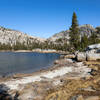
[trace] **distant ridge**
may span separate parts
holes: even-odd
[[[14,45],[17,43],[15,42],[24,43],[26,45],[29,43],[27,42],[32,42],[30,43],[34,42],[39,43],[39,42],[43,42],[46,40],[38,37],[27,35],[27,34],[16,30],[5,28],[1,26],[0,27],[0,43],[3,44],[9,44]]]
[[[31,36],[25,33],[15,30],[2,27],[0,27],[0,44],[3,44],[12,46],[18,44],[19,46],[19,48],[23,45],[19,45],[20,44],[24,44],[24,46],[28,46],[31,45],[31,48],[44,48],[48,46],[46,45],[52,46],[50,45],[57,44],[59,47],[59,44],[63,46],[63,44],[68,42],[70,37],[69,38],[69,34],[70,30],[60,31],[62,32],[57,33],[49,38],[45,39],[33,36]],[[79,26],[79,30],[81,35],[79,36],[83,36],[85,33],[88,37],[91,36],[92,33],[96,31],[96,27],[95,29],[92,25],[86,24],[84,25]]]
[[[94,30],[95,32],[96,30],[93,26],[89,24],[87,24],[79,26],[79,28],[81,35],[86,34],[88,36],[90,36],[92,32],[93,34]],[[49,38],[47,39],[50,41],[56,41],[56,40],[61,38],[65,38],[69,40],[69,32],[71,31],[67,30],[66,31],[62,31],[58,33],[57,33]]]

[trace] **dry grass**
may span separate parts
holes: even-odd
[[[90,68],[94,69],[96,74],[88,79],[83,79],[85,78],[81,79],[77,79],[73,80],[75,79],[70,79],[65,82],[64,85],[57,88],[52,89],[47,92],[47,97],[46,95],[45,100],[71,100],[69,99],[76,95],[82,95],[84,98],[90,96],[99,96],[100,98],[100,61],[93,61],[95,62],[91,61],[93,62],[86,62],[84,63],[90,67]],[[93,87],[92,88],[93,91],[85,90],[84,89],[89,87]]]

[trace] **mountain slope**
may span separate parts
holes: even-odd
[[[12,45],[16,45],[17,42],[22,43],[25,45],[29,45],[27,44],[35,42],[38,43],[43,42],[46,40],[44,39],[32,36],[30,36],[26,34],[19,31],[9,29],[2,27],[0,27],[0,43],[3,44],[7,45],[8,44]]]
[[[4,27],[0,27],[0,50],[6,50],[4,49],[10,50],[8,49],[12,50],[15,49],[13,50],[19,49],[17,50],[26,49],[31,49],[29,50],[37,48],[46,49],[55,49],[60,50],[58,49],[62,50],[62,48],[66,48],[66,46],[69,42],[69,37],[70,39],[69,34],[70,30],[63,31],[54,35],[51,37],[47,39],[37,38],[39,37],[30,36],[26,34],[19,31],[14,30],[5,28]],[[89,38],[93,32],[94,34],[96,30],[96,28],[94,28],[90,25],[86,25],[88,24],[80,26],[79,25],[79,30],[81,34],[82,37],[85,33]],[[98,36],[100,37],[100,35],[98,32]],[[100,27],[99,28],[100,30]]]
[[[79,25],[79,30],[82,36],[84,35],[82,34],[85,34],[89,37],[92,33],[96,31],[97,30],[90,25],[88,24],[80,26]],[[65,39],[69,40],[69,33],[70,31],[68,29],[67,31],[63,31],[52,36],[53,37],[48,38],[49,41],[55,41],[61,38],[64,39],[62,38],[67,38]]]

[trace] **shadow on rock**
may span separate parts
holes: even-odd
[[[10,95],[8,91],[11,90],[4,84],[0,84],[0,100],[18,100],[17,97],[18,97],[18,93],[15,93],[17,94],[13,97]]]
[[[5,85],[4,84],[0,84],[0,100],[13,100],[11,96],[8,92],[9,88]]]

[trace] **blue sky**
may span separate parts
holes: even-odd
[[[71,24],[71,20],[73,11],[75,11],[76,12],[78,17],[79,25],[86,24],[90,24],[94,26],[95,27],[100,25],[100,0],[0,0],[0,25],[9,28],[19,30],[28,34],[40,37],[44,37],[46,38],[51,36],[56,33],[69,28]]]

